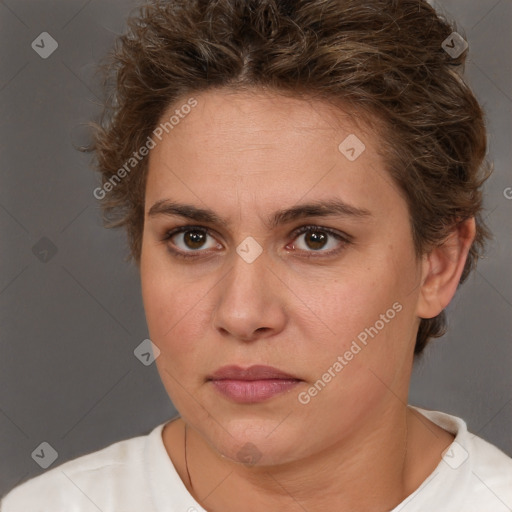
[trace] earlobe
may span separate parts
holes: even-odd
[[[471,218],[460,222],[441,245],[436,247],[422,257],[422,271],[420,291],[416,313],[419,318],[432,318],[436,316],[449,304],[457,289],[465,264],[467,257],[476,233],[475,219]]]

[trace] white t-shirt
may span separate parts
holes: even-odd
[[[174,467],[166,451],[162,437],[164,423],[156,427],[150,434],[121,441],[93,453],[85,455],[60,465],[14,488],[0,503],[0,512],[205,512],[189,493]],[[414,408],[435,423],[456,436],[437,467],[421,486],[390,512],[510,512],[512,508],[512,459],[494,446],[467,431],[466,423],[462,419],[440,412]]]

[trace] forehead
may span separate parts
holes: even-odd
[[[364,209],[377,193],[382,196],[388,187],[395,196],[397,192],[388,174],[378,150],[380,141],[377,134],[356,112],[344,110],[326,102],[258,92],[233,92],[218,90],[194,95],[194,109],[184,109],[178,122],[165,132],[150,153],[146,197],[146,211],[157,201],[165,199],[170,194],[184,198],[190,203],[209,203],[213,193],[222,195],[221,208],[236,201],[239,209],[245,204],[292,204],[302,199],[317,199],[334,194],[342,198],[349,195],[366,203]],[[188,98],[184,98],[168,109],[161,118],[161,127],[173,116],[179,117],[181,106],[190,103]]]
[[[363,113],[343,105],[319,99],[296,97],[254,88],[247,91],[233,91],[225,89],[213,89],[194,96],[196,106],[180,116],[177,124],[173,126],[172,133],[175,139],[187,139],[192,133],[208,147],[211,140],[219,141],[223,135],[231,138],[230,146],[242,141],[246,145],[257,144],[265,141],[272,144],[279,144],[287,139],[287,135],[311,139],[326,139],[326,143],[333,142],[325,138],[333,138],[335,142],[341,135],[356,132],[366,137],[378,138],[377,134],[364,119],[368,119]],[[163,113],[160,121],[164,123],[175,113],[179,113],[190,102],[190,98],[184,97],[177,101]],[[371,125],[377,126],[378,119],[374,118]]]

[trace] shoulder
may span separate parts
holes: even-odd
[[[130,507],[134,505],[132,497],[128,497],[127,489],[139,488],[138,492],[133,494],[144,499],[145,476],[144,469],[144,451],[149,437],[158,435],[164,425],[159,425],[148,435],[136,437],[117,442],[98,451],[84,455],[60,465],[19,485],[8,493],[1,502],[1,512],[62,512],[85,512],[112,509],[113,499],[117,508],[122,509],[124,501],[130,500]]]
[[[503,506],[503,510],[508,510],[512,509],[512,458],[495,446],[481,438],[468,432],[467,435],[467,459],[471,472],[470,478],[472,491],[470,496],[466,497],[469,504],[470,500],[481,499],[482,502],[496,502],[496,507]]]
[[[437,494],[444,497],[445,503],[456,504],[459,510],[470,511],[490,510],[489,512],[508,511],[512,510],[512,458],[492,444],[467,430],[467,425],[461,418],[437,411],[432,411],[416,408],[419,412],[438,425],[455,435],[455,439],[445,451],[435,473],[439,477],[437,483],[429,486],[432,490],[438,487]]]
[[[509,477],[512,470],[512,458],[506,454],[494,445],[467,430],[466,422],[462,418],[441,412],[428,410],[412,407],[441,427],[451,433],[455,435],[454,441],[446,451],[443,457],[443,461],[450,465],[459,467],[467,461],[474,470],[479,470],[486,474],[494,472],[504,471]]]

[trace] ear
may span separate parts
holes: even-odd
[[[420,318],[432,318],[438,315],[448,305],[455,293],[461,277],[470,248],[475,237],[476,230],[474,217],[458,223],[443,243],[427,254],[423,255],[421,285],[416,314]]]

